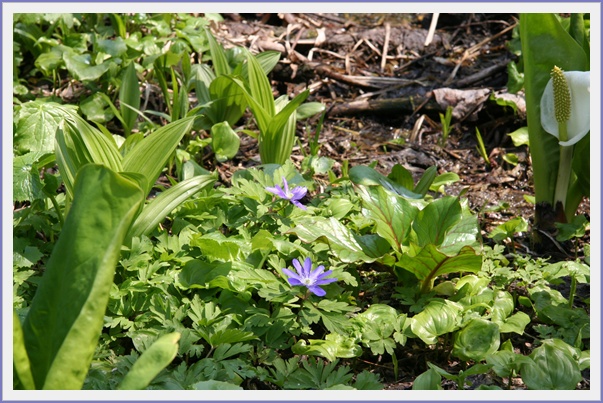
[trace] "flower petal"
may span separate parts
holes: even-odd
[[[315,285],[311,285],[313,286],[308,286],[308,288],[311,292],[320,297],[324,296],[326,295],[326,291],[325,291],[321,288]]]
[[[338,279],[336,278],[320,278],[313,282],[314,285],[324,285],[332,283],[338,281]]]
[[[319,265],[321,266],[316,267],[311,273],[309,277],[313,280],[320,278],[320,276],[324,274],[325,267],[323,265]]]
[[[304,271],[298,259],[293,259],[292,263],[300,277],[306,277],[308,276],[304,276]]]
[[[571,92],[571,108],[570,117],[567,123],[568,137],[568,141],[564,142],[560,142],[560,145],[567,146],[573,145],[583,138],[590,130],[590,72],[570,71],[564,72]],[[554,101],[552,79],[550,79],[546,86],[541,99],[541,124],[545,131],[559,138],[558,123],[555,118],[554,109]]]
[[[283,187],[285,195],[285,198],[289,198],[288,196],[290,192],[289,193],[289,188],[288,183],[285,177],[282,177],[283,183]]]
[[[291,203],[297,207],[303,210],[307,210],[307,207],[300,203],[299,201],[291,199]]]
[[[290,191],[293,196],[292,195],[291,200],[299,200],[305,196],[307,192],[307,188],[299,186],[297,187],[296,187]]]
[[[282,268],[284,269],[280,269],[290,278],[293,278],[298,280],[301,281],[302,279],[299,274],[296,273],[286,268]]]
[[[278,185],[274,186],[276,187],[266,187],[265,190],[274,194],[282,198],[287,198],[285,193],[282,188]]]
[[[304,262],[303,267],[303,276],[306,278],[312,278],[311,273],[312,266],[312,262],[310,257],[307,257]]]

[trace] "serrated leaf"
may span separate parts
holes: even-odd
[[[61,105],[53,102],[35,101],[30,101],[21,105],[14,119],[16,127],[13,141],[16,148],[22,153],[31,152],[50,153],[54,153],[55,143],[55,134],[60,123],[67,115],[76,113],[77,107],[70,105]]]
[[[40,178],[40,174],[35,164],[36,162],[43,154],[36,152],[30,152],[21,156],[17,156],[13,158],[13,201],[31,201],[45,197],[43,190],[43,184]]]
[[[226,237],[221,232],[214,232],[194,237],[191,239],[190,244],[192,246],[198,247],[208,259],[212,260],[229,261],[235,261],[243,259],[250,253],[250,246],[248,241],[239,237],[234,236]]]

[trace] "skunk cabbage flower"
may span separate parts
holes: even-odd
[[[296,269],[296,273],[284,267],[282,270],[288,277],[288,282],[293,286],[306,286],[311,292],[320,297],[326,295],[326,292],[318,286],[328,284],[337,281],[337,278],[325,278],[333,272],[331,270],[324,272],[325,266],[321,265],[312,270],[312,262],[309,257],[305,259],[303,267],[297,259],[293,259],[293,265]]]
[[[559,144],[563,146],[570,146],[575,144],[590,131],[590,72],[573,71],[565,72],[555,66],[551,74],[551,78],[545,88],[541,101],[541,124],[546,131],[559,139]],[[559,123],[567,123],[567,139],[560,138]]]
[[[278,184],[274,187],[266,187],[266,190],[278,196],[283,199],[288,200],[293,204],[301,209],[306,210],[307,208],[302,204],[298,201],[305,196],[307,192],[307,188],[298,186],[290,190],[287,180],[283,176],[283,189]]]

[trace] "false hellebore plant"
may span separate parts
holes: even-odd
[[[551,78],[545,88],[541,101],[541,123],[543,128],[559,140],[560,156],[555,192],[554,205],[557,212],[565,212],[567,194],[572,173],[573,146],[590,131],[590,72],[584,72],[576,71],[564,72],[556,65],[551,72]]]
[[[296,206],[304,210],[308,209],[304,205],[300,203],[299,199],[300,200],[306,195],[307,191],[307,187],[297,186],[290,190],[287,180],[283,176],[283,185],[282,189],[278,184],[273,187],[266,187],[266,190],[272,193],[281,198],[289,201]]]
[[[293,259],[292,263],[297,273],[294,272],[286,268],[281,269],[288,277],[288,282],[293,286],[302,286],[307,287],[308,290],[319,297],[325,296],[326,292],[319,286],[328,284],[337,281],[337,278],[327,278],[332,272],[331,270],[325,271],[325,266],[321,265],[312,270],[312,263],[311,258],[307,257],[302,265],[298,259]]]

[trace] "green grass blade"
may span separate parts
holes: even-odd
[[[87,373],[103,326],[103,320],[116,265],[124,238],[144,198],[143,192],[139,187],[103,166],[91,164],[81,168],[76,179],[73,202],[59,238],[53,250],[23,326],[24,341],[31,363],[36,389],[80,389]]]

